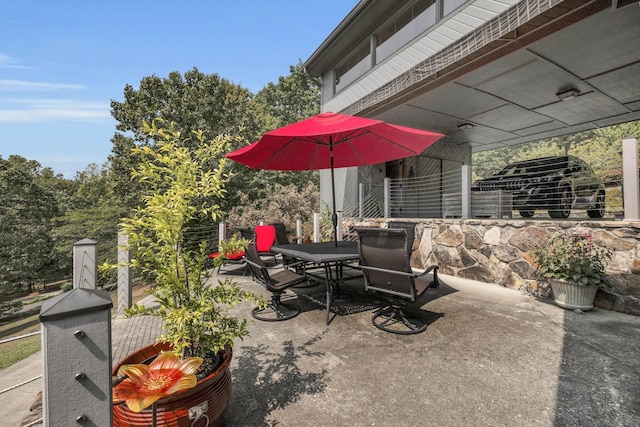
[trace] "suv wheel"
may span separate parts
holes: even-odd
[[[596,198],[595,209],[587,209],[587,213],[590,218],[600,218],[604,217],[605,213],[605,196],[604,192],[599,192]]]
[[[551,198],[554,208],[548,210],[548,213],[551,218],[568,218],[571,212],[572,198],[571,192],[569,188],[565,186],[560,189],[559,193],[555,195]]]
[[[535,211],[533,210],[520,210],[519,213],[522,217],[527,218],[528,218],[532,217],[535,213]]]

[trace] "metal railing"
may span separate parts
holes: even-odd
[[[473,218],[506,218],[519,217],[539,219],[560,218],[610,218],[620,216],[623,210],[621,179],[604,181],[595,176],[585,164],[547,161],[542,163],[522,162],[507,170],[497,171],[487,180],[478,179],[471,186],[468,201],[470,207],[468,215]],[[344,218],[463,218],[463,202],[466,196],[462,189],[465,178],[464,171],[458,171],[413,178],[387,179],[383,191],[372,191],[366,195],[361,195],[354,205],[342,207]],[[323,227],[330,227],[330,222],[324,221]],[[372,196],[383,193],[382,198]]]

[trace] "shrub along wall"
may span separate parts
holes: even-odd
[[[547,286],[539,286],[535,279],[536,270],[533,265],[532,250],[543,241],[548,234],[562,230],[568,232],[591,233],[596,244],[609,248],[612,252],[612,258],[607,268],[611,285],[609,290],[599,292],[595,302],[598,307],[631,314],[640,315],[640,223],[616,221],[542,221],[520,220],[438,219],[405,219],[417,223],[415,248],[412,260],[414,268],[435,264],[440,267],[439,271],[444,274],[491,283],[496,283],[508,288],[524,290],[546,297],[550,291]],[[349,224],[355,226],[361,225],[386,227],[384,219],[365,223]]]

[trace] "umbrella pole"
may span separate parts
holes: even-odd
[[[333,144],[330,138],[329,145],[330,156],[331,178],[332,202],[332,222],[333,228],[334,246],[337,247],[337,218],[336,205],[335,188],[334,167]]]

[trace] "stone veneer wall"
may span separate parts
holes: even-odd
[[[538,284],[535,279],[535,269],[532,265],[531,251],[544,240],[547,234],[562,230],[569,232],[591,233],[596,244],[609,248],[612,252],[612,258],[607,268],[612,289],[598,291],[596,306],[631,314],[640,315],[640,223],[616,221],[573,221],[569,220],[555,221],[457,219],[403,219],[393,218],[392,221],[408,221],[417,223],[415,249],[412,260],[412,265],[419,268],[435,264],[440,267],[439,271],[444,274],[491,283],[496,283],[508,288],[524,290],[546,297],[550,292],[547,286]],[[349,226],[371,226],[386,227],[386,222],[392,219],[377,219],[364,222],[348,222]]]

